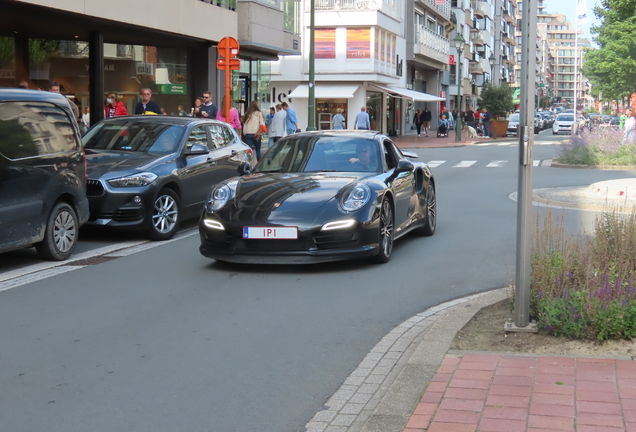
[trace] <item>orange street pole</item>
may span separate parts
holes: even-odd
[[[225,65],[225,105],[224,109],[226,122],[229,123],[230,117],[231,95],[231,85],[232,73],[230,67],[231,49],[230,44],[225,44],[225,54],[224,56],[227,61]]]

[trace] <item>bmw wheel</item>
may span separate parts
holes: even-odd
[[[77,243],[79,225],[76,213],[68,203],[62,202],[55,204],[47,220],[44,237],[42,241],[36,245],[36,250],[41,257],[47,260],[56,261],[60,261],[68,259],[72,253]]]
[[[436,209],[436,195],[435,188],[433,184],[429,182],[427,190],[426,201],[426,208],[425,223],[422,227],[418,229],[417,234],[424,236],[431,236],[435,233],[436,227],[437,216]]]
[[[394,239],[394,224],[393,209],[390,201],[386,198],[384,198],[381,209],[379,233],[379,253],[376,255],[375,260],[380,263],[385,263],[389,261],[392,252]]]
[[[171,189],[165,188],[160,191],[155,200],[151,212],[151,216],[149,232],[149,237],[154,240],[167,240],[173,237],[176,233],[179,227],[180,221],[180,201],[178,195]]]

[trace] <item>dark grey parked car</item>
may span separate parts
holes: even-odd
[[[174,236],[182,220],[189,217],[198,217],[211,187],[225,179],[250,172],[253,157],[251,149],[241,141],[232,127],[220,121],[186,117],[148,116],[132,116],[107,119],[95,125],[83,138],[88,164],[88,195],[90,206],[89,224],[116,227],[126,227],[146,231],[153,240],[165,240]]]
[[[35,245],[38,252],[43,258],[51,260],[65,260],[71,255],[77,242],[79,227],[87,221],[89,213],[86,191],[86,159],[83,151],[78,127],[68,102],[63,95],[40,91],[17,89],[0,89],[0,252]]]

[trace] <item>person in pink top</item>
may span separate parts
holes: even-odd
[[[238,110],[232,107],[231,106],[229,116],[229,120],[230,121],[226,120],[225,110],[225,106],[226,101],[224,96],[221,104],[218,108],[216,119],[225,122],[229,124],[238,132],[240,137],[241,131],[241,127],[242,127],[240,122]]]

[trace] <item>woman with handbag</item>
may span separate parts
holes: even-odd
[[[245,143],[255,150],[257,160],[260,160],[261,156],[261,139],[263,131],[266,130],[265,120],[257,101],[252,101],[241,121],[243,125],[243,135]]]

